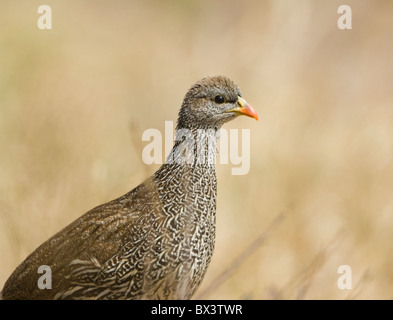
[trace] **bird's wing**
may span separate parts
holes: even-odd
[[[20,264],[7,281],[3,290],[3,298],[8,299],[42,299],[67,298],[67,295],[59,296],[58,292],[67,292],[71,297],[70,288],[75,288],[75,283],[82,282],[94,282],[100,272],[108,272],[109,263],[126,245],[131,246],[138,234],[135,228],[135,222],[142,217],[149,217],[151,212],[157,209],[160,205],[154,180],[150,178],[124,196],[94,208],[73,222],[41,245]],[[37,280],[42,276],[38,272],[38,268],[43,265],[49,266],[51,270],[51,283],[52,289],[39,289]]]

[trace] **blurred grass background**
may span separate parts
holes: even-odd
[[[232,176],[230,165],[218,165],[217,241],[214,255],[200,293],[261,234],[281,211],[286,216],[257,250],[240,264],[239,268],[219,286],[203,294],[206,299],[393,299],[393,111],[392,98],[393,68],[393,1],[358,1],[286,0],[264,1],[89,1],[85,0],[45,1],[52,9],[53,30],[37,29],[37,9],[44,2],[33,0],[5,0],[0,7],[0,288],[20,262],[42,242],[91,208],[127,192],[156,170],[158,166],[145,166],[141,160],[142,132],[150,127],[164,131],[164,120],[175,120],[185,92],[196,80],[209,75],[224,74],[239,84],[245,97],[257,110],[261,121],[240,117],[225,128],[251,128],[251,170],[247,176]],[[337,8],[344,3],[352,7],[353,30],[339,30]],[[353,290],[339,290],[337,268],[344,264],[352,266]]]

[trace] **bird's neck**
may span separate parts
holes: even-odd
[[[216,161],[217,145],[219,130],[215,128],[195,129],[177,128],[175,135],[175,145],[167,158],[165,164],[186,165],[209,168],[214,170]]]
[[[175,144],[166,161],[154,174],[154,178],[157,185],[157,189],[161,196],[160,200],[164,207],[169,207],[168,211],[174,212],[189,222],[194,221],[202,221],[209,225],[209,230],[214,225],[215,217],[215,209],[217,186],[215,168],[217,137],[219,131],[213,129],[203,130],[199,129],[191,130],[185,130],[177,129],[175,136]],[[186,225],[190,226],[187,222]]]

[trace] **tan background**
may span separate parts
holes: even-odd
[[[236,1],[61,1],[5,0],[0,8],[0,288],[17,265],[42,242],[91,208],[125,193],[158,168],[141,162],[142,132],[150,127],[164,131],[164,120],[175,120],[185,91],[198,79],[208,75],[225,74],[239,84],[245,97],[257,110],[261,121],[243,117],[229,123],[226,128],[251,128],[251,170],[247,176],[232,176],[230,165],[218,165],[217,170],[219,184],[216,250],[199,294],[224,270],[237,266],[233,262],[263,232],[279,213],[284,212],[285,216],[253,254],[242,260],[238,268],[218,286],[204,294],[205,299],[312,299],[393,299],[393,108],[392,101],[393,67],[393,1],[316,1],[312,0]],[[351,5],[353,13],[353,30],[339,30],[337,8],[343,4]],[[39,30],[37,8],[43,4],[52,6],[53,30]],[[339,290],[337,268],[344,264],[352,266],[353,290]]]

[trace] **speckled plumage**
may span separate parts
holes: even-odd
[[[237,86],[230,80],[224,77],[204,78],[195,84],[186,95],[179,114],[175,145],[165,164],[151,177],[125,195],[91,210],[72,223],[41,245],[19,265],[7,281],[2,292],[4,299],[190,299],[203,279],[213,253],[215,233],[216,191],[215,160],[217,133],[222,124],[234,118],[241,113],[231,111],[241,94]],[[37,285],[39,265],[49,265],[52,271],[52,289],[39,289]],[[200,140],[201,128],[208,143],[203,143],[201,149],[197,149],[197,143],[192,143],[181,133],[182,129],[187,131],[195,141]],[[216,95],[222,95],[225,99],[225,103],[215,103]],[[200,154],[206,156],[205,161],[200,161]]]

